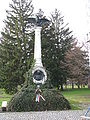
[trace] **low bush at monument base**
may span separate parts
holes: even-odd
[[[47,90],[42,90],[42,95],[45,99],[45,102],[40,96],[40,101],[38,102],[34,101],[36,100],[36,97],[35,90],[30,90],[27,86],[27,88],[22,89],[20,92],[14,95],[8,105],[8,111],[16,112],[25,111],[38,111],[53,110],[66,110],[70,109],[70,106],[68,101],[64,98],[62,94],[59,93],[61,92],[56,90],[52,90],[46,89]]]

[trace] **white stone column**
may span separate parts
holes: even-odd
[[[34,50],[34,54],[35,66],[42,66],[41,52],[41,27],[37,26],[35,29],[35,41]]]
[[[33,78],[33,82],[37,84],[44,84],[47,79],[47,75],[44,67],[43,67],[41,55],[41,27],[39,26],[38,25],[35,29],[35,38],[34,51],[34,57],[35,63],[34,67],[32,71]]]

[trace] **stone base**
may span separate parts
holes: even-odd
[[[2,107],[2,110],[3,112],[6,111],[6,107]]]

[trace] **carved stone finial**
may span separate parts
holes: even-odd
[[[44,18],[39,18],[39,16],[37,14],[35,19],[33,16],[32,18],[28,18],[28,22],[31,23],[32,23],[37,26],[40,26],[41,28],[42,25],[50,22],[49,20],[43,17]]]

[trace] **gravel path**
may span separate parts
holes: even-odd
[[[0,120],[80,120],[80,116],[84,115],[85,110],[81,111],[83,110],[72,110],[74,111],[68,110],[70,111],[51,111],[37,112],[8,112],[0,113]]]

